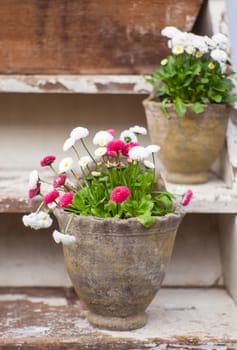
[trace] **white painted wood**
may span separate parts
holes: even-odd
[[[220,217],[221,246],[221,251],[222,257],[224,278],[224,282],[229,292],[237,304],[237,215],[224,215]]]
[[[31,75],[0,75],[0,92],[34,93],[88,93],[92,94],[105,93],[114,94],[112,93],[131,94],[147,94],[151,92],[152,88],[150,84],[146,83],[145,78],[141,75]]]

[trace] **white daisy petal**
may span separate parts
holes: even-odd
[[[23,223],[26,227],[30,227],[36,230],[44,228],[47,228],[51,226],[53,222],[52,218],[50,217],[48,213],[41,211],[38,213],[34,212],[27,215],[24,215],[22,219]]]
[[[135,146],[131,148],[128,153],[130,159],[134,160],[139,161],[143,160],[149,156],[149,154],[146,149],[145,147],[139,146]]]
[[[107,151],[106,147],[101,147],[97,148],[94,152],[94,153],[96,157],[101,157],[105,155]]]
[[[63,159],[62,159],[59,165],[59,172],[61,173],[66,172],[71,170],[73,163],[73,159],[71,157],[67,157]]]
[[[122,131],[119,138],[121,138],[119,139],[125,142],[125,143],[136,142],[138,141],[137,137],[134,132],[133,132],[129,130],[125,130],[123,131]]]
[[[64,143],[63,147],[63,151],[67,151],[68,150],[73,146],[74,146],[76,140],[73,138],[71,137],[67,139]]]
[[[131,127],[128,129],[132,132],[136,134],[146,135],[147,133],[147,129],[143,127],[139,126],[136,125],[136,126]]]
[[[113,140],[114,137],[107,131],[102,130],[98,132],[97,132],[94,137],[93,140],[93,144],[98,145],[102,147],[106,146],[109,142]]]
[[[74,139],[75,141],[86,137],[89,135],[89,130],[87,128],[81,127],[77,127],[73,129],[70,134],[70,137]]]
[[[29,181],[28,188],[31,189],[36,189],[37,187],[37,185],[39,181],[39,175],[37,170],[34,170],[30,173],[29,177]]]
[[[79,161],[78,160],[79,165],[83,168],[87,166],[91,161],[91,158],[88,156],[83,156],[85,157],[81,157]]]
[[[155,167],[154,163],[148,160],[144,160],[144,164],[146,168],[152,169],[156,168]]]
[[[146,148],[146,149],[149,154],[158,152],[160,150],[160,146],[156,145],[148,145]]]
[[[57,244],[61,243],[65,245],[69,245],[73,244],[76,240],[76,237],[72,235],[66,234],[64,234],[58,231],[59,230],[54,230],[53,234],[53,238],[54,240]]]

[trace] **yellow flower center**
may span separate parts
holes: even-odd
[[[201,51],[197,51],[196,53],[196,57],[199,58],[203,56],[203,53]]]
[[[210,62],[208,66],[209,68],[209,69],[213,70],[215,68],[215,64],[212,62]]]
[[[161,60],[161,65],[163,66],[167,64],[168,62],[168,60],[166,58]]]

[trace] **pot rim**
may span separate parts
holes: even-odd
[[[155,100],[156,94],[155,96],[155,91],[152,91],[142,102],[143,105],[145,106],[149,104],[161,104],[162,101],[160,100]],[[208,104],[200,103],[204,108],[205,109],[210,108],[211,105],[212,107],[213,108],[230,108],[232,107],[231,104],[227,103],[210,103]],[[166,106],[166,108],[173,108],[174,104],[175,103],[167,103]],[[187,103],[186,106],[188,107],[190,107],[194,104],[190,103]]]

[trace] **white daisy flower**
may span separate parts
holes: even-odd
[[[148,145],[146,148],[146,150],[149,154],[158,152],[160,150],[160,146],[156,145]]]
[[[113,140],[113,134],[112,136],[109,132],[101,130],[102,131],[97,132],[94,137],[93,140],[93,144],[98,145],[102,147],[106,146],[109,142]]]
[[[70,170],[71,170],[73,163],[73,159],[71,157],[67,157],[63,159],[62,159],[60,163],[59,164],[59,172],[61,173],[66,172]]]
[[[194,46],[190,45],[189,46],[185,46],[184,51],[185,49],[185,52],[191,55],[195,53],[196,50]]]
[[[89,135],[89,130],[87,128],[81,127],[77,127],[73,129],[70,134],[70,137],[74,139],[75,141],[86,137]]]
[[[139,146],[135,146],[131,148],[128,153],[130,159],[139,161],[143,160],[149,156],[149,154],[146,149],[145,147]]]
[[[135,142],[139,141],[137,139],[137,136],[134,134],[135,133],[129,130],[125,130],[123,131],[122,131],[119,138],[121,138],[119,139],[125,142],[126,143]]]
[[[139,126],[136,125],[136,126],[131,127],[128,129],[132,132],[136,134],[146,135],[147,133],[147,129],[143,127]]]
[[[83,168],[87,166],[91,161],[91,158],[88,156],[83,156],[83,158],[82,156],[78,162],[79,165]]]
[[[94,152],[95,156],[98,157],[102,157],[106,154],[107,150],[106,147],[101,147],[97,148]]]
[[[29,181],[28,188],[31,189],[36,189],[37,187],[37,185],[39,181],[39,175],[37,170],[34,170],[30,173],[29,177]]]
[[[172,52],[174,55],[178,55],[183,53],[184,51],[184,47],[180,45],[177,45],[172,48]]]
[[[220,49],[215,49],[211,51],[210,56],[215,60],[220,63],[223,63],[227,61],[228,57],[225,51],[224,51]]]
[[[179,33],[181,32],[175,27],[173,26],[167,26],[161,30],[161,35],[169,38],[172,38]]]
[[[47,228],[51,226],[53,222],[52,218],[45,212],[41,211],[38,213],[34,212],[27,215],[24,215],[22,219],[23,223],[27,228],[28,226],[36,230],[44,228]]]
[[[76,141],[74,138],[70,137],[64,142],[63,149],[63,151],[67,151],[68,150],[73,146],[74,146],[74,145]]]
[[[216,48],[218,48],[224,50],[228,50],[229,48],[229,40],[227,36],[221,33],[217,33],[212,36],[212,41],[216,44]]]
[[[53,238],[54,240],[57,244],[61,243],[65,245],[69,245],[73,244],[76,240],[76,237],[72,235],[66,234],[64,234],[58,231],[59,230],[54,230],[53,234]]]
[[[101,174],[102,173],[97,171],[93,171],[92,170],[91,175],[95,177],[99,177]]]
[[[156,168],[155,167],[154,163],[148,160],[144,160],[144,164],[146,168],[152,169]]]

